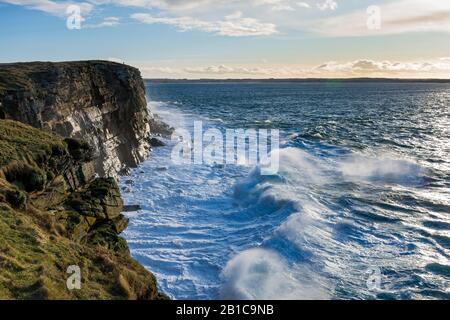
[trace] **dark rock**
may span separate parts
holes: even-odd
[[[87,237],[87,242],[93,245],[101,246],[113,251],[120,253],[124,253],[129,254],[129,249],[127,244],[125,240],[119,236],[117,231],[116,226],[113,221],[109,220],[100,220],[95,224],[93,225]]]
[[[166,144],[160,140],[156,138],[155,139],[154,137],[149,139],[149,142],[152,147],[161,147],[166,146]]]
[[[125,183],[127,185],[133,185],[134,183],[134,181],[132,180],[126,180]]]
[[[122,165],[121,169],[119,170],[118,175],[123,176],[129,175],[131,171],[130,172],[130,168],[125,165]],[[145,148],[148,146],[143,147]]]
[[[129,193],[133,191],[128,187],[122,187],[122,192]]]
[[[147,110],[143,83],[138,70],[124,65],[98,61],[91,62],[0,64],[0,244],[6,243],[8,248],[1,252],[6,268],[0,268],[0,279],[12,285],[0,286],[0,298],[35,299],[163,299],[168,297],[158,292],[155,277],[131,257],[126,241],[118,235],[128,226],[128,219],[122,214],[123,202],[115,179],[119,171],[134,167],[148,155],[151,120]],[[83,278],[83,290],[68,291],[64,280],[67,266],[80,263],[90,276]],[[65,141],[53,132],[66,137]]]
[[[17,120],[31,125],[35,127],[53,131],[66,138],[83,139],[94,151],[93,155],[95,170],[101,176],[117,176],[123,165],[134,167],[147,158],[149,154],[147,138],[152,130],[167,132],[167,125],[153,119],[147,108],[144,84],[138,69],[122,64],[104,61],[85,61],[53,63],[43,62],[0,64],[0,92],[1,118]],[[85,157],[86,155],[80,147],[75,156]]]
[[[66,170],[63,174],[64,178],[70,189],[72,191],[85,187],[89,182],[99,177],[99,175],[95,173],[94,162],[79,162],[83,159],[89,159],[88,155],[83,156],[79,155],[81,156],[75,160],[75,163],[66,168]]]
[[[117,233],[118,234],[122,233],[127,227],[129,222],[129,219],[124,216],[122,214],[117,217],[111,220],[113,223],[115,227],[115,229]]]
[[[141,206],[139,205],[125,205],[122,210],[122,212],[135,212],[141,210]]]
[[[91,217],[113,219],[121,214],[123,206],[123,201],[120,195],[120,192],[117,184],[113,178],[100,178],[93,181],[85,190],[73,193],[66,202],[66,205],[73,210],[78,212],[82,215]]]
[[[170,137],[175,130],[174,128],[165,123],[156,115],[157,116],[155,116],[149,120],[149,122],[151,129],[152,134],[159,136],[166,137]]]

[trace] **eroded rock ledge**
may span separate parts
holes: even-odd
[[[144,84],[138,69],[118,63],[102,61],[83,61],[54,63],[44,62],[0,64],[0,119],[11,119],[26,123],[34,127],[54,132],[61,136],[82,139],[94,149],[94,171],[103,177],[115,177],[125,167],[134,167],[148,157],[150,147],[149,140],[153,128],[161,131],[161,127],[148,111],[147,107]]]

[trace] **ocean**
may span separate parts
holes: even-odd
[[[149,109],[178,130],[193,131],[194,121],[202,121],[205,128],[230,129],[280,129],[279,172],[271,176],[262,175],[257,165],[178,164],[171,161],[171,152],[178,141],[165,139],[167,146],[154,149],[149,159],[120,181],[125,203],[141,205],[142,210],[128,214],[131,223],[123,235],[128,241],[133,257],[154,273],[162,291],[177,299],[450,299],[450,84],[438,83],[330,82],[153,82],[146,82]]]

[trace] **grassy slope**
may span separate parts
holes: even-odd
[[[16,183],[5,178],[12,171],[16,172],[27,166],[46,172],[52,171],[57,174],[61,167],[57,162],[67,156],[67,146],[59,137],[13,121],[0,120],[0,299],[152,299],[165,298],[157,291],[155,277],[124,252],[115,252],[103,247],[86,244],[81,244],[71,240],[68,236],[65,224],[61,223],[53,212],[35,207],[30,199],[44,197],[45,193],[38,190],[26,192],[22,183]],[[66,272],[69,265],[78,265],[81,270],[81,290],[67,290],[66,281],[70,275]],[[26,195],[25,201],[12,201],[10,195],[19,192]]]
[[[66,148],[63,141],[59,138],[50,133],[39,130],[30,130],[30,126],[22,123],[10,120],[2,120],[2,123],[0,127],[0,167],[6,166],[14,161],[22,161],[28,163],[44,160],[52,156],[52,150],[56,149],[63,150]]]
[[[53,219],[45,213],[29,211],[25,212],[14,210],[5,204],[0,203],[0,299],[114,299],[159,298],[156,289],[156,281],[152,275],[127,255],[115,254],[104,248],[78,244],[58,234],[58,227]],[[66,286],[66,279],[71,275],[66,273],[69,265],[79,265],[81,272],[81,289],[69,291]],[[44,222],[44,226],[39,225]]]

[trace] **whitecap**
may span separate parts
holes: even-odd
[[[314,275],[304,269],[302,274],[297,270],[293,275],[293,268],[286,263],[276,252],[265,249],[257,249],[251,249],[240,253],[228,262],[222,273],[223,285],[221,289],[221,297],[227,299],[252,300],[272,300],[295,299],[299,300],[322,299],[330,298],[324,289],[313,280]]]
[[[343,174],[344,178],[355,181],[383,182],[387,183],[408,184],[415,184],[420,183],[427,173],[426,170],[417,163],[412,160],[389,154],[382,154],[374,156],[368,156],[360,154],[354,154],[341,161],[338,165],[338,169]]]

